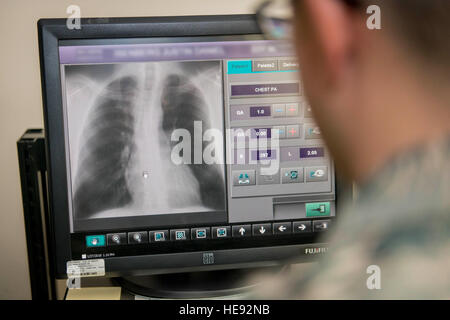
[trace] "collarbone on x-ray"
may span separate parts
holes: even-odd
[[[171,150],[178,141],[171,141],[171,133],[177,129],[185,129],[191,133],[191,147],[194,139],[194,121],[201,121],[204,132],[211,128],[223,130],[221,65],[219,61],[203,61],[199,62],[161,62],[96,65],[100,72],[89,71],[90,65],[66,66],[68,122],[70,138],[79,140],[71,146],[73,203],[74,219],[81,219],[190,212],[203,212],[223,210],[225,205],[224,167],[220,164],[189,164],[176,165],[171,160]],[[91,93],[91,99],[76,99],[83,94],[83,89],[71,89],[69,80],[87,83],[83,88]]]

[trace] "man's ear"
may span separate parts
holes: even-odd
[[[303,0],[304,15],[308,15],[308,28],[312,34],[313,39],[317,51],[316,53],[320,59],[322,65],[321,70],[326,73],[325,77],[330,84],[336,83],[342,75],[349,58],[352,54],[353,27],[353,14],[343,1],[335,0]]]

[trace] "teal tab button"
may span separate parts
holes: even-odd
[[[252,71],[252,64],[251,60],[246,60],[242,61],[228,61],[227,68],[228,75],[229,74],[238,74],[251,73]]]
[[[330,215],[330,202],[319,202],[315,203],[307,203],[306,206],[306,217],[331,216]]]
[[[90,236],[86,236],[86,246],[89,247],[100,247],[105,246],[105,235],[92,235]]]

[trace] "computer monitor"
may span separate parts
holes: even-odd
[[[52,245],[56,276],[62,278],[77,272],[82,275],[124,276],[255,267],[282,264],[293,259],[299,261],[326,251],[327,245],[321,240],[336,216],[336,183],[334,166],[306,100],[292,43],[263,39],[253,15],[183,17],[82,19],[80,29],[68,29],[65,19],[43,19],[38,22],[49,187]]]

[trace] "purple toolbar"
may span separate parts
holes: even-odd
[[[278,83],[276,84],[269,84],[247,85],[231,85],[231,96],[242,96],[263,95],[267,95],[290,94],[299,94],[299,83]]]
[[[264,57],[276,57],[291,56],[295,54],[292,45],[287,42],[272,40],[253,40],[251,41],[190,42],[188,43],[162,43],[140,44],[105,45],[59,46],[60,64],[67,64],[106,63],[129,62],[163,61],[184,60],[230,59],[249,57],[255,58]]]
[[[271,110],[270,106],[254,106],[250,107],[250,117],[261,117],[270,116],[271,114]]]
[[[300,148],[300,158],[310,158],[323,157],[324,155],[324,148],[320,147],[311,147],[307,148]]]
[[[256,139],[270,139],[271,137],[271,128],[252,128],[251,131],[251,138]]]
[[[276,159],[276,150],[272,149],[268,149],[270,150],[252,150],[251,153],[251,159],[254,160],[272,160]]]

